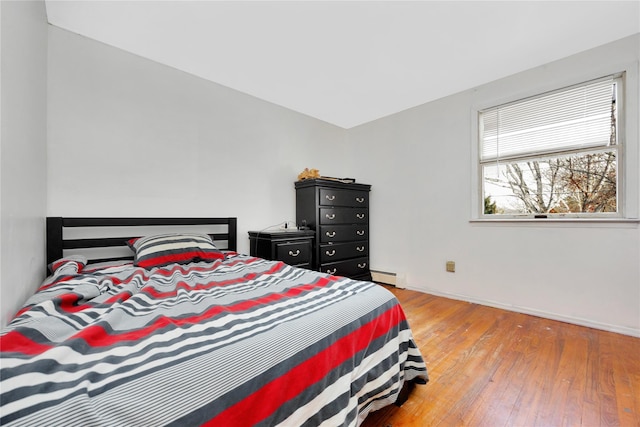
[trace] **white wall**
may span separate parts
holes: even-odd
[[[86,215],[239,216],[239,250],[247,252],[246,231],[294,218],[293,180],[303,167],[318,167],[324,175],[357,177],[358,181],[372,184],[372,265],[376,269],[407,274],[408,287],[640,336],[640,235],[637,225],[614,225],[574,224],[560,227],[547,224],[493,225],[471,223],[471,111],[473,106],[543,87],[551,78],[555,83],[578,76],[604,62],[638,62],[638,37],[627,39],[346,131],[51,26],[49,30],[48,153],[48,215]],[[637,158],[637,121],[632,117],[629,124]],[[457,273],[444,272],[445,260],[457,261]],[[636,87],[634,115],[638,116]]]
[[[344,157],[336,156],[345,134],[344,130],[334,126],[78,35],[49,26],[48,153],[48,215],[61,216],[238,216],[238,250],[248,252],[248,230],[259,230],[274,224],[295,219],[295,199],[294,182],[305,167],[319,168],[324,175],[348,175]]]
[[[0,196],[0,233],[2,237],[0,247],[0,300],[0,326],[4,326],[36,288],[44,277],[45,248],[44,218],[46,210],[46,70],[47,28],[44,1],[19,2],[4,1],[0,4],[1,34],[1,48],[0,95],[1,99]]]
[[[640,55],[640,34],[632,37],[461,93],[450,96],[350,130],[348,136],[352,152],[367,156],[363,162],[354,162],[353,175],[372,184],[371,238],[372,242],[371,264],[376,269],[406,274],[408,287],[423,291],[540,315],[640,336],[640,235],[637,224],[600,225],[596,224],[485,224],[470,222],[472,193],[472,111],[475,106],[547,89],[550,84],[578,83],[590,74],[630,65],[635,66],[628,87],[627,154],[633,167],[628,173],[630,210],[637,215],[638,193],[638,62]],[[456,260],[456,273],[447,273],[444,267],[447,260]]]

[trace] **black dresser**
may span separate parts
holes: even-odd
[[[313,251],[313,269],[332,274],[363,280],[371,280],[369,261],[369,205],[370,185],[355,183],[344,183],[337,181],[322,179],[307,179],[295,183],[296,195],[296,222],[298,226],[305,225],[315,232]]]

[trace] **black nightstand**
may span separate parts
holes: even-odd
[[[306,230],[286,229],[288,230],[264,231],[249,231],[250,247],[250,255],[266,259],[282,261],[290,265],[298,267],[312,269],[312,256],[313,240],[315,233],[313,230]]]

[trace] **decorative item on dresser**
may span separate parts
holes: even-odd
[[[370,184],[348,183],[330,179],[306,179],[295,182],[296,196],[296,221],[298,225],[306,226],[315,232],[313,268],[326,273],[364,280],[371,280],[369,261],[369,202]]]
[[[287,230],[263,231],[249,231],[250,247],[250,255],[271,260],[277,260],[296,267],[312,269],[312,256],[314,232],[310,230],[306,230],[286,229]]]

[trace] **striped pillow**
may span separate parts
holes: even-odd
[[[66,275],[76,274],[82,271],[82,270],[87,263],[87,258],[82,255],[73,255],[56,260],[48,265],[49,270],[52,274],[57,275],[65,274]]]
[[[132,239],[127,242],[128,246],[135,252],[134,265],[148,269],[164,266],[171,264],[185,264],[202,261],[209,262],[220,259],[224,259],[224,254],[216,248],[212,240],[208,235],[183,233],[175,233],[149,236]]]

